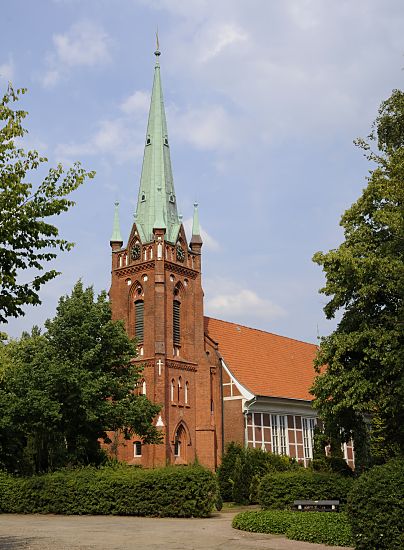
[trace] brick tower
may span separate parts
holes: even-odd
[[[157,47],[153,85],[135,220],[126,247],[120,234],[117,203],[115,207],[114,226],[110,243],[112,250],[112,281],[109,295],[114,319],[123,319],[129,336],[138,338],[138,356],[136,361],[144,367],[138,390],[151,400],[162,405],[161,413],[155,423],[162,431],[164,443],[160,445],[142,445],[139,438],[118,445],[118,458],[133,464],[141,464],[146,467],[191,463],[197,458],[199,462],[211,468],[217,466],[221,437],[221,405],[218,367],[210,364],[204,344],[203,292],[201,282],[201,255],[202,241],[200,234],[197,204],[194,205],[192,237],[189,244],[178,211],[171,166],[170,152],[160,75],[159,52]]]

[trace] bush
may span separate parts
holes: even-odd
[[[313,459],[311,463],[311,469],[315,471],[329,472],[338,473],[338,474],[353,477],[354,473],[353,471],[344,459],[340,457],[324,457],[321,459]]]
[[[233,483],[233,476],[236,459],[243,456],[244,450],[241,445],[233,442],[230,442],[226,447],[225,453],[224,453],[221,464],[217,471],[219,485],[221,496],[224,501],[232,501]]]
[[[294,518],[286,532],[286,535],[289,539],[321,544],[343,546],[351,546],[353,542],[351,530],[346,513],[314,512],[303,512],[301,513],[296,513]]]
[[[245,448],[236,443],[230,442],[227,447],[220,466],[217,471],[220,490],[223,500],[228,501],[233,500],[238,503],[254,503],[258,502],[258,487],[260,479],[269,472],[294,470],[301,468],[296,461],[286,456],[273,454],[257,448]]]
[[[349,546],[353,543],[350,528],[346,514],[342,513],[278,511],[272,510],[271,511],[253,512],[246,512],[236,515],[233,520],[232,526],[237,529],[254,532],[278,534],[284,534],[290,539],[330,545]]]
[[[391,550],[404,548],[403,518],[404,514],[404,459],[395,459],[381,466],[376,466],[356,480],[348,499],[347,511],[352,530],[355,546],[359,550],[364,550],[376,548],[380,550],[386,549]]]
[[[287,511],[260,511],[258,512],[243,512],[238,514],[233,518],[232,527],[241,530],[253,532],[279,534],[285,534],[287,530],[290,526],[297,512]]]
[[[293,505],[294,500],[301,499],[337,499],[342,504],[346,503],[348,493],[352,486],[353,482],[351,478],[331,473],[314,472],[302,469],[295,472],[272,473],[265,475],[261,481],[259,492],[259,502],[264,509],[284,509]]]
[[[14,478],[4,474],[0,474],[0,510],[4,512],[27,513],[85,514],[100,514],[184,517],[205,517],[209,515],[215,503],[217,492],[217,484],[213,473],[199,466],[171,467],[153,470],[141,470],[122,465],[114,468],[108,467],[98,469],[89,467],[78,470],[66,470],[29,478]]]

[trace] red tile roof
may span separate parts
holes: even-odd
[[[313,364],[317,348],[314,344],[307,343],[229,322],[205,317],[205,333],[218,344],[219,350],[227,366],[238,381],[253,394],[263,396],[272,396],[308,400],[314,399],[309,392],[315,376]]]

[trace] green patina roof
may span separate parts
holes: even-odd
[[[123,242],[122,236],[121,235],[119,217],[119,203],[115,202],[114,218],[112,235],[110,241],[111,242]]]
[[[177,239],[180,225],[176,202],[169,149],[166,118],[161,84],[159,58],[160,52],[157,50],[153,85],[142,168],[136,213],[136,223],[142,242],[149,242],[153,240],[153,228],[166,229],[165,239],[169,242],[175,243]]]
[[[200,235],[199,215],[198,210],[198,204],[194,202],[193,224],[192,225],[192,235],[196,235],[194,236]]]

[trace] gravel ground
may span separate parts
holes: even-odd
[[[330,550],[340,548],[287,540],[282,536],[248,533],[232,529],[231,521],[236,512],[215,513],[210,519],[141,518],[137,517],[28,515],[0,514],[0,550],[148,550],[153,549],[176,550],[247,550],[254,549],[277,550]]]

